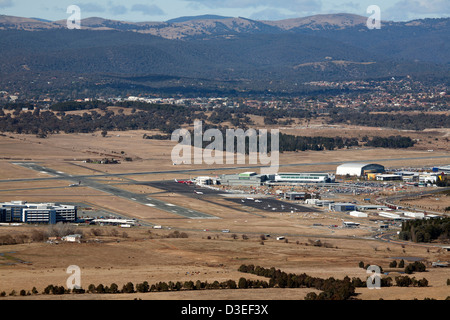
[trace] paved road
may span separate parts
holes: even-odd
[[[417,243],[410,241],[406,241],[394,239],[391,238],[397,234],[397,232],[388,232],[390,233],[380,234],[375,236],[375,239],[386,242],[391,243],[402,245],[415,246],[427,248],[440,248],[447,247],[444,245],[429,243]]]

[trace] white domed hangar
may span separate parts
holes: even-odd
[[[381,173],[385,172],[385,167],[379,164],[365,163],[352,162],[350,163],[345,163],[343,164],[338,166],[336,170],[336,175],[343,176],[364,176],[370,173]]]

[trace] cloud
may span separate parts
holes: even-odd
[[[135,12],[139,12],[143,14],[143,15],[152,16],[159,16],[166,15],[166,13],[160,8],[156,5],[136,4],[132,6],[131,11]]]
[[[265,9],[254,13],[249,16],[249,18],[253,20],[274,21],[281,20],[298,17],[297,15],[293,14],[285,14],[280,11],[280,10],[269,8],[271,9]]]
[[[115,15],[122,15],[127,13],[128,11],[127,7],[126,7],[122,5],[115,5],[112,1],[108,1],[108,4],[109,12]]]
[[[127,13],[128,11],[128,10],[125,6],[121,5],[117,5],[119,6],[113,6],[110,8],[110,12],[115,15],[122,15]]]
[[[4,8],[13,7],[14,5],[13,1],[11,0],[0,0],[0,8]]]
[[[342,4],[342,7],[347,8],[348,8],[356,10],[360,10],[361,8],[361,7],[360,3],[348,2]]]
[[[304,11],[308,12],[317,11],[321,9],[322,5],[321,0],[187,0],[191,3],[204,5],[202,6],[213,9],[226,8],[259,8],[263,7],[267,8],[286,9],[293,11]]]
[[[82,12],[105,12],[106,10],[105,8],[97,4],[93,3],[79,3],[81,4],[77,4],[80,8]]]
[[[382,15],[390,19],[399,20],[405,20],[417,17],[431,17],[435,16],[437,17],[450,16],[450,0],[401,0],[396,3],[391,7],[386,10],[385,15],[382,9]]]

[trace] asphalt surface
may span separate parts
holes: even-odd
[[[241,198],[229,198],[225,200],[231,201],[237,204],[241,204],[243,206],[251,207],[260,210],[270,212],[286,212],[290,213],[313,212],[320,212],[313,208],[302,206],[296,204],[274,199],[268,198],[256,199],[250,199],[246,197]]]
[[[23,167],[51,175],[55,178],[60,179],[67,180],[76,187],[77,185],[91,188],[138,203],[160,210],[178,215],[186,218],[195,219],[219,219],[217,217],[204,213],[186,208],[160,200],[151,198],[145,195],[135,193],[102,183],[97,182],[85,176],[75,176],[49,168],[41,166],[35,163],[29,162],[25,163],[14,163]],[[97,178],[96,174],[93,178]]]
[[[260,165],[254,165],[250,166],[237,166],[225,168],[221,168],[207,167],[200,169],[178,169],[162,171],[149,171],[139,172],[117,173],[102,173],[91,175],[78,175],[79,178],[96,178],[100,177],[123,176],[146,175],[156,174],[175,173],[185,174],[187,173],[200,172],[232,170],[236,171],[246,169],[244,170],[253,169],[265,168],[268,166]],[[450,155],[446,156],[430,156],[420,157],[398,158],[372,159],[368,159],[358,160],[358,162],[365,162],[369,163],[380,162],[386,162],[406,160],[442,159],[450,158]],[[293,167],[308,166],[331,165],[340,165],[346,161],[331,161],[329,162],[303,163],[285,164],[280,164],[279,167]],[[0,180],[0,182],[5,181],[16,182],[33,180],[33,181],[53,179],[57,179],[60,177],[45,177],[47,178],[21,179],[14,179]],[[20,165],[27,162],[11,162],[14,164]]]
[[[211,196],[215,198],[219,196],[223,196],[223,199],[243,206],[268,212],[319,212],[319,210],[312,208],[272,198],[253,198],[244,195],[240,198],[238,194],[233,197],[227,197],[228,193],[221,191],[212,189],[183,183],[178,183],[174,181],[157,181],[153,182],[142,183],[156,188],[198,199],[208,201]]]

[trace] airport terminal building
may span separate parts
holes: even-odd
[[[272,185],[277,184],[294,184],[317,183],[331,183],[335,182],[335,177],[333,174],[323,173],[279,173],[272,175],[266,175],[258,174],[255,172],[245,172],[237,174],[226,174],[220,176],[220,183],[224,185],[243,186],[260,186],[266,184]]]
[[[274,182],[293,183],[331,183],[335,182],[335,176],[331,174],[327,173],[277,173],[274,178]]]
[[[225,174],[220,176],[220,184],[224,185],[241,186],[260,186],[262,185],[271,178],[274,178],[267,175],[262,175],[255,172],[244,172],[237,174]]]
[[[0,222],[12,223],[16,222],[31,223],[36,223],[55,224],[59,222],[73,222],[77,220],[77,206],[65,205],[50,203],[28,203],[24,201],[12,201],[10,202],[0,203]]]

